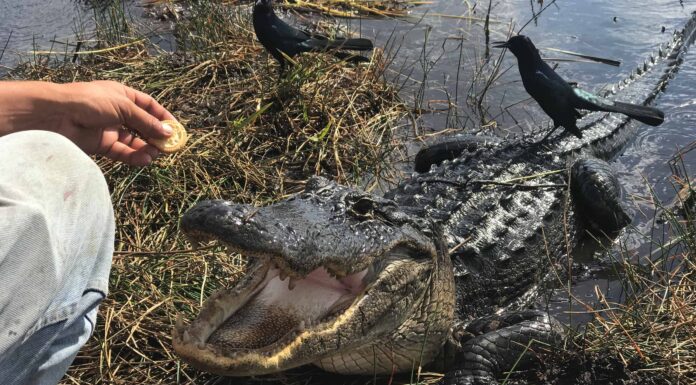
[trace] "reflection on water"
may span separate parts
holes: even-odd
[[[494,119],[500,132],[537,128],[548,121],[536,104],[528,100],[521,83],[514,58],[510,55],[504,58],[501,68],[503,76],[487,88],[485,84],[498,53],[492,49],[492,58],[485,58],[484,20],[489,2],[437,0],[413,9],[410,20],[382,20],[368,19],[343,21],[395,55],[390,74],[394,82],[404,85],[402,97],[425,113],[418,119],[425,130],[438,131],[448,128],[462,130],[475,128]],[[616,82],[638,65],[688,19],[695,6],[670,0],[618,1],[613,0],[585,0],[581,1],[556,1],[523,30],[540,48],[552,47],[621,60],[622,64],[619,68],[598,64],[559,62],[557,70],[566,79],[579,82],[585,89],[596,90],[606,83]],[[635,140],[614,163],[627,194],[626,199],[636,207],[634,225],[640,232],[649,233],[654,210],[645,198],[649,196],[648,186],[653,186],[659,200],[669,201],[674,195],[667,162],[674,152],[694,140],[696,95],[693,90],[696,83],[696,64],[692,53],[656,104],[666,112],[666,122],[658,127],[642,126]],[[75,31],[90,30],[91,11],[81,2],[68,0],[0,0],[0,50],[8,40],[8,47],[0,64],[14,64],[18,54],[27,52],[35,45],[44,49],[50,48],[53,38],[60,41],[73,40]],[[492,1],[490,20],[490,40],[503,40],[513,25],[515,31],[541,9],[537,1]],[[609,300],[621,298],[618,284],[612,277],[589,274],[587,279],[575,285],[574,294],[592,303],[595,284],[605,291]],[[622,239],[628,249],[643,252],[648,249],[642,236],[628,235]],[[561,314],[568,309],[566,293],[550,298],[549,306]],[[696,154],[688,154],[684,161],[693,176]],[[486,89],[481,109],[474,107]],[[556,58],[560,55],[546,51],[544,56]]]

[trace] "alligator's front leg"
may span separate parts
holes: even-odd
[[[475,320],[467,326],[461,338],[462,346],[456,360],[456,368],[445,375],[442,384],[447,385],[484,385],[497,384],[499,379],[505,376],[506,372],[522,369],[532,363],[538,355],[549,351],[559,344],[563,337],[563,327],[557,320],[546,313],[534,310],[529,310],[520,312],[488,316]]]
[[[609,164],[605,161],[593,158],[576,160],[571,169],[571,186],[574,200],[578,209],[580,216],[587,220],[596,228],[609,233],[614,233],[631,223],[631,218],[621,201],[622,191],[616,175]]]

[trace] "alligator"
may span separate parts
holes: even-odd
[[[173,347],[182,360],[201,370],[228,376],[252,376],[274,373],[309,364],[334,373],[371,375],[405,372],[431,365],[445,371],[442,384],[494,384],[509,370],[534,362],[563,338],[563,326],[546,312],[529,307],[555,265],[565,258],[589,226],[614,234],[631,220],[622,208],[620,187],[608,162],[624,148],[640,125],[621,114],[594,111],[577,120],[583,139],[561,135],[548,139],[545,146],[531,150],[527,144],[540,135],[521,134],[517,140],[488,137],[482,134],[457,136],[423,149],[415,158],[418,171],[382,196],[315,177],[307,182],[304,191],[278,203],[260,207],[220,200],[201,201],[183,215],[180,228],[195,242],[216,241],[248,259],[247,274],[235,284],[211,295],[188,326],[180,316],[173,331]],[[610,100],[619,93],[626,102],[650,105],[677,71],[696,32],[696,13],[687,24],[628,77],[601,94]]]

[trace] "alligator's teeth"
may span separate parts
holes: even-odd
[[[300,331],[304,331],[306,327],[306,323],[303,319],[299,324],[297,328],[299,332]]]
[[[205,343],[201,342],[200,341],[197,345],[197,348],[200,350],[207,350],[207,347]]]
[[[298,280],[298,279],[290,277],[288,285],[289,290],[293,290],[295,287]]]
[[[184,324],[183,315],[180,313],[176,315],[176,321],[175,326],[176,330],[180,331],[184,329]]]
[[[287,278],[288,274],[283,270],[281,269],[279,273],[279,277],[281,281],[283,281]]]
[[[189,331],[185,329],[182,335],[182,340],[187,343],[191,341],[191,337]]]

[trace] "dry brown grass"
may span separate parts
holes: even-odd
[[[619,257],[612,261],[616,282],[621,283],[621,302],[609,301],[600,287],[594,287],[598,305],[585,304],[586,310],[594,319],[580,332],[570,336],[568,350],[548,360],[542,384],[696,384],[696,209],[693,198],[693,186],[682,162],[675,170],[675,203],[662,204],[654,193],[645,197],[643,202],[653,206],[653,212],[659,213],[652,227],[652,234],[644,235],[645,242],[651,245],[649,252],[635,253],[622,248],[606,251]],[[573,297],[574,302],[584,303],[584,299]],[[696,148],[696,142],[687,148]]]
[[[675,184],[676,204],[664,205],[653,195],[650,199],[665,224],[656,223],[656,234],[665,233],[664,237],[656,235],[645,239],[652,244],[652,253],[635,258],[626,252],[618,264],[621,283],[627,299],[622,303],[609,303],[598,289],[597,296],[602,302],[602,306],[596,310],[595,321],[588,325],[586,333],[577,341],[583,352],[590,355],[611,354],[625,366],[631,369],[638,378],[659,378],[675,384],[696,384],[696,213],[692,198],[681,191],[695,191],[679,153],[673,168],[676,180],[682,182]]]

